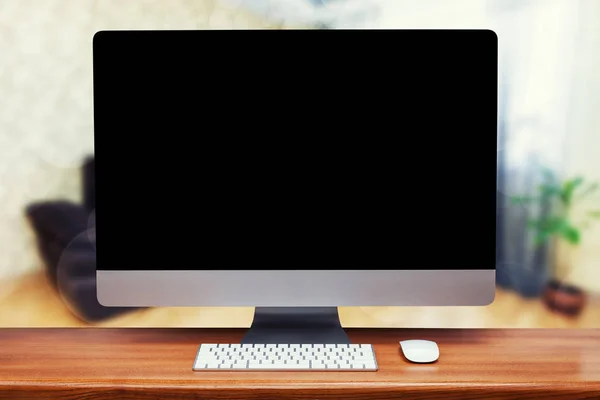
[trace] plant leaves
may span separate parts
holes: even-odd
[[[596,191],[599,187],[599,186],[598,182],[595,182],[593,183],[587,187],[579,194],[578,199],[582,199],[590,195]]]
[[[550,237],[551,236],[549,232],[543,231],[536,233],[535,241],[535,245],[538,246],[540,246],[546,243]]]
[[[543,218],[541,219],[533,219],[528,221],[528,227],[535,231],[536,238],[535,241],[538,245],[542,244],[552,236],[560,231],[561,227],[564,223],[562,219],[556,218]]]
[[[600,218],[600,210],[595,210],[597,211],[589,211],[588,214],[590,217],[595,218]]]
[[[581,235],[579,229],[576,228],[568,224],[562,228],[560,232],[561,236],[562,237],[570,243],[574,245],[578,245],[579,244],[581,239]]]
[[[570,224],[566,218],[554,217],[552,218],[547,218],[528,221],[529,227],[536,232],[535,237],[535,241],[536,245],[541,245],[548,241],[553,236],[559,236],[571,244],[576,245],[580,243],[581,237],[581,233],[579,229]]]
[[[557,197],[562,198],[563,196],[563,191],[561,186],[559,186],[551,184],[543,184],[539,186],[539,190],[541,195],[541,201],[546,201],[553,197]]]
[[[580,186],[583,182],[583,177],[576,177],[576,178],[568,180],[563,183],[562,190],[561,199],[565,205],[570,205],[576,188]]]
[[[521,196],[514,196],[512,197],[511,198],[511,203],[516,205],[517,204],[529,204],[535,201],[537,199],[533,197]]]
[[[554,172],[549,168],[544,167],[543,169],[542,167],[542,174],[545,180],[549,183],[557,182],[556,181],[556,180]]]
[[[567,219],[563,218],[553,218],[549,219],[547,225],[545,225],[544,230],[550,236],[555,235],[560,237],[572,244],[575,245],[579,244],[581,239],[581,234],[580,230],[572,225]]]

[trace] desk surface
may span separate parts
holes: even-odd
[[[168,398],[189,399],[333,399],[350,398],[354,400],[369,399],[506,399],[531,398],[600,399],[600,330],[477,330],[353,329],[348,332],[354,343],[373,343],[380,368],[379,372],[193,372],[192,364],[199,343],[238,343],[245,331],[234,329],[57,329],[0,329],[0,397],[23,398],[42,398],[63,399],[112,397],[130,399]],[[427,365],[410,364],[402,358],[397,341],[412,338],[432,339],[438,342],[441,354],[438,363]]]

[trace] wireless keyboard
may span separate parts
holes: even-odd
[[[368,344],[201,344],[198,351],[193,367],[193,371],[350,371],[377,371],[378,367],[372,345]]]

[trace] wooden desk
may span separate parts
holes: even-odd
[[[379,372],[302,372],[192,372],[192,363],[199,343],[238,342],[245,331],[233,329],[57,329],[0,329],[0,398],[47,399],[111,398],[128,399],[176,398],[181,399],[344,399],[488,399],[600,399],[600,330],[475,330],[355,329],[347,331],[355,343],[373,343],[380,368]],[[442,355],[437,363],[429,365],[410,364],[400,355],[398,341],[411,338],[423,338],[437,340]]]

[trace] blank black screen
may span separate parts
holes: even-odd
[[[145,32],[99,32],[94,38],[94,75],[97,268],[101,270],[380,269],[495,269],[497,118],[497,38],[491,31],[233,31]]]

